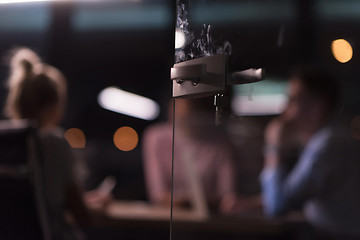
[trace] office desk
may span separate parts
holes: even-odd
[[[263,217],[260,213],[256,214],[246,214],[234,216],[215,216],[205,219],[198,216],[191,211],[187,210],[181,210],[175,209],[173,215],[174,217],[173,228],[174,239],[198,239],[204,239],[208,240],[217,239],[290,239],[299,232],[308,227],[303,218],[296,216],[289,216],[274,220],[270,220]],[[158,206],[153,206],[139,202],[118,202],[114,201],[108,205],[105,216],[98,223],[96,228],[90,230],[90,239],[112,240],[115,239],[169,239],[170,217],[170,209]]]

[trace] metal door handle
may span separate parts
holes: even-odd
[[[206,73],[205,65],[203,64],[193,64],[195,65],[181,66],[171,68],[171,79],[182,82],[180,81],[192,81],[199,78]]]
[[[229,85],[243,84],[257,82],[265,79],[265,70],[261,68],[257,69],[251,68],[253,69],[249,69],[242,71],[235,72],[231,74],[228,76],[227,83]]]

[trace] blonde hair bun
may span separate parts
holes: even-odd
[[[31,50],[27,48],[17,48],[12,51],[12,56],[10,60],[10,77],[8,82],[9,86],[18,84],[19,79],[20,80],[26,80],[30,78],[33,74],[34,65],[41,64],[41,60],[39,56],[34,52]]]
[[[44,63],[42,63],[40,57],[33,51],[27,48],[20,48],[14,50],[9,62],[10,68],[10,75],[8,81],[9,92],[7,98],[5,106],[5,114],[9,117],[15,119],[22,118],[37,119],[39,123],[46,122],[45,115],[52,111],[49,109],[60,108],[65,104],[66,94],[66,80],[62,73],[54,67]]]

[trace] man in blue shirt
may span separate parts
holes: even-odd
[[[360,236],[360,154],[356,143],[348,132],[343,129],[336,127],[333,120],[338,101],[338,88],[336,82],[330,77],[315,71],[298,71],[290,78],[288,106],[282,115],[270,123],[266,130],[265,137],[265,165],[260,177],[263,191],[263,201],[266,214],[270,216],[278,216],[285,213],[289,210],[302,207],[307,220],[321,231],[348,236]],[[296,163],[291,163],[291,158],[295,153],[294,149],[299,151]]]

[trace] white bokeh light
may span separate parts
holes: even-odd
[[[160,110],[158,103],[148,98],[125,91],[115,87],[109,87],[104,89],[99,93],[98,97],[98,101],[99,105],[105,109],[126,115],[146,120],[154,120],[159,116]]]
[[[175,49],[177,49],[181,48],[185,45],[186,41],[185,35],[183,31],[181,29],[177,28],[176,27],[175,36]]]

